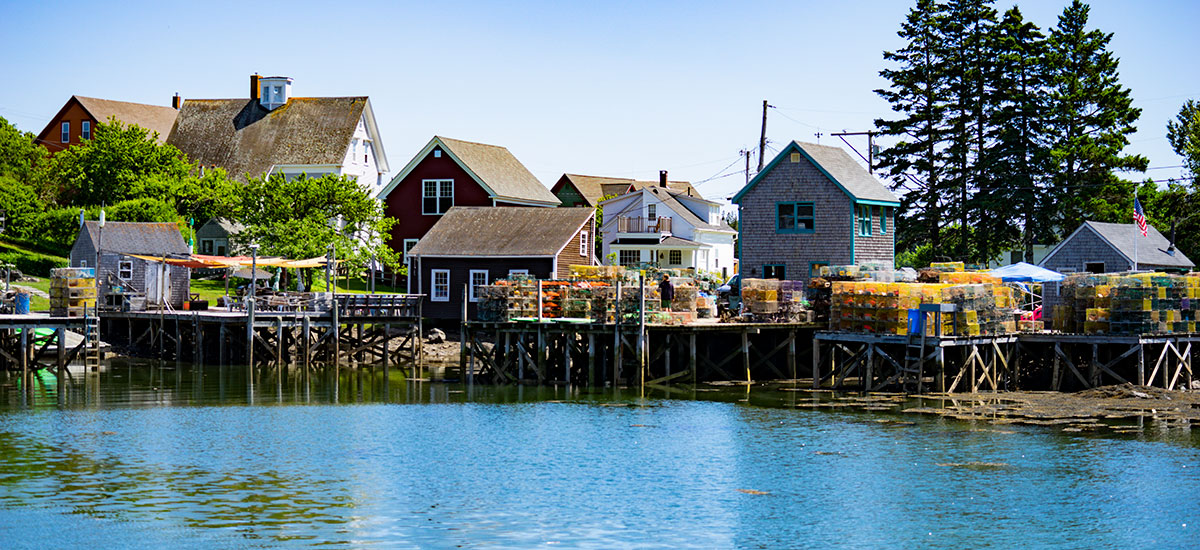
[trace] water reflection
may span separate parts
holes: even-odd
[[[525,548],[549,545],[572,547],[1001,547],[1107,548],[1191,546],[1200,517],[1200,447],[1190,440],[1083,437],[1041,428],[1019,428],[853,411],[798,410],[794,405],[829,399],[828,394],[741,388],[679,388],[647,392],[581,388],[469,386],[416,382],[396,370],[287,371],[129,362],[62,380],[0,375],[0,546],[19,547],[49,531],[64,546],[336,546]]]

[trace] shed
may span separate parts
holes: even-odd
[[[177,224],[170,223],[107,222],[101,230],[97,221],[87,221],[81,228],[70,254],[70,264],[75,267],[93,267],[97,265],[97,256],[99,251],[98,288],[99,302],[104,304],[104,296],[112,292],[113,285],[145,294],[149,306],[168,306],[181,309],[190,289],[190,268],[140,260],[127,254],[166,257],[186,257],[190,252]]]
[[[409,252],[411,271],[410,280],[415,292],[427,295],[424,313],[431,318],[458,319],[461,315],[463,286],[468,285],[468,317],[475,318],[476,288],[513,274],[526,274],[541,279],[567,278],[570,265],[593,265],[594,208],[489,207],[452,207]]]
[[[223,218],[213,218],[204,223],[196,232],[196,238],[199,245],[197,253],[207,255],[226,256],[231,254],[230,238],[245,229],[242,224]]]
[[[1147,226],[1147,235],[1143,236],[1136,224],[1124,224],[1087,221],[1050,251],[1038,265],[1062,273],[1082,272],[1111,273],[1131,271],[1187,270],[1196,265],[1180,251],[1153,226]],[[1047,284],[1045,302],[1049,306],[1058,303],[1057,284]]]

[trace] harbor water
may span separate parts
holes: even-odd
[[[305,548],[312,546],[402,548],[1200,548],[1200,435],[1185,427],[1148,425],[1138,434],[1095,436],[1039,427],[997,426],[898,413],[795,408],[796,401],[829,397],[777,388],[707,387],[660,391],[474,386],[409,381],[397,370],[360,369],[302,374],[232,367],[193,367],[129,362],[59,382],[50,373],[27,380],[0,372],[0,548],[64,547]]]

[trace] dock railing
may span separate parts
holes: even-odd
[[[335,298],[339,314],[348,317],[382,317],[405,318],[420,318],[422,309],[423,294],[337,294]]]

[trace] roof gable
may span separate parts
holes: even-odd
[[[506,202],[529,202],[537,205],[556,206],[562,203],[550,190],[543,185],[504,147],[434,136],[430,141],[376,196],[384,200],[435,148],[439,148],[473,178],[494,200]]]
[[[86,221],[80,232],[79,239],[86,238],[94,245],[99,240],[101,249],[105,252],[166,256],[176,254],[187,254],[191,251],[184,241],[179,228],[174,222],[107,222],[101,231],[97,221]]]
[[[72,104],[78,104],[88,115],[99,123],[107,123],[110,118],[115,118],[126,125],[136,125],[157,134],[156,141],[160,144],[166,142],[176,118],[178,111],[170,107],[110,100],[73,95],[56,114],[38,136],[38,140],[44,140],[47,135],[58,131],[57,124]]]
[[[1139,268],[1143,265],[1161,267],[1190,268],[1196,265],[1176,248],[1173,254],[1166,253],[1171,242],[1152,226],[1147,225],[1147,235],[1143,237],[1136,224],[1124,224],[1087,221],[1046,255],[1038,265],[1043,266],[1070,242],[1082,231],[1091,231],[1132,264],[1136,255]]]
[[[594,208],[490,207],[456,207],[450,209],[418,242],[408,254],[416,256],[529,256],[544,257],[555,256],[594,217]]]
[[[812,164],[849,197],[855,201],[899,206],[900,202],[895,195],[840,148],[793,141],[731,199],[733,203],[740,203],[741,198],[769,174],[776,165],[793,153],[798,153]]]
[[[367,96],[354,97],[289,98],[286,104],[270,111],[253,99],[198,99],[184,101],[167,142],[179,148],[193,161],[203,166],[213,165],[224,168],[232,178],[256,177],[269,172],[275,165],[315,165],[342,166],[356,128],[369,104]],[[375,143],[381,169],[386,165],[380,144]]]

